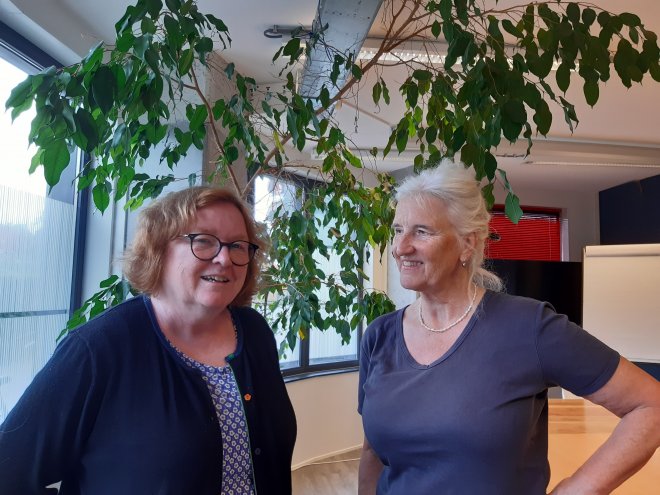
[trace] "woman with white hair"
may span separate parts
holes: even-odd
[[[649,460],[660,443],[660,383],[542,301],[502,294],[500,279],[482,267],[490,217],[473,172],[446,159],[439,166],[407,179],[397,190],[392,252],[400,273],[401,286],[419,293],[415,303],[374,320],[364,335],[360,357],[359,410],[363,419],[365,437],[359,472],[359,494],[504,494],[545,495],[550,477],[548,461],[548,387],[558,385],[607,408],[622,419],[612,435],[576,473],[559,483],[552,494],[602,494],[611,492]]]

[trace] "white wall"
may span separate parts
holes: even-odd
[[[361,418],[357,411],[358,372],[350,372],[306,379],[288,383],[287,389],[296,413],[298,428],[297,441],[293,455],[292,470],[328,456],[345,452],[361,446],[363,437]]]

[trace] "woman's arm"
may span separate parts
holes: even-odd
[[[359,465],[358,483],[358,495],[375,495],[378,481],[383,465],[378,457],[371,447],[365,436]]]
[[[621,420],[607,441],[570,477],[564,480],[552,491],[551,495],[569,494],[573,495],[584,494],[595,495],[608,494],[639,470],[650,458],[660,445],[660,382],[656,380],[622,357],[613,376],[601,389],[585,398],[596,404],[601,405],[618,416]]]

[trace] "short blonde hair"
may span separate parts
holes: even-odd
[[[154,201],[140,212],[138,224],[133,241],[124,254],[123,263],[123,272],[132,287],[145,294],[156,295],[162,284],[162,270],[165,256],[169,242],[184,232],[194,222],[198,210],[204,207],[221,203],[228,203],[236,206],[244,219],[249,241],[259,246],[254,258],[247,266],[246,280],[241,290],[230,305],[236,306],[249,305],[256,291],[266,244],[259,234],[259,230],[248,205],[230,189],[208,186],[197,186],[168,194]]]

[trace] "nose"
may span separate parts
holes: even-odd
[[[233,264],[230,258],[229,251],[229,246],[222,245],[218,253],[212,260],[213,263],[218,263],[224,266],[229,266]]]
[[[415,249],[410,241],[409,235],[405,233],[401,233],[396,235],[393,241],[392,246],[392,254],[395,258],[406,254],[410,254]]]

